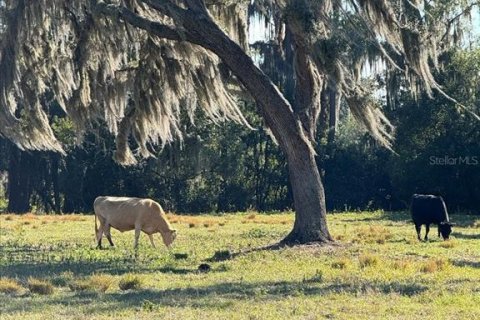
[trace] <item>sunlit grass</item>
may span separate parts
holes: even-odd
[[[408,214],[370,213],[345,213],[328,215],[330,229],[337,245],[321,246],[312,245],[274,250],[253,250],[279,241],[289,232],[293,222],[293,214],[247,212],[238,214],[189,216],[168,214],[168,218],[178,231],[178,236],[171,249],[165,248],[159,236],[154,236],[158,248],[151,247],[147,237],[142,233],[138,255],[133,250],[134,233],[111,230],[115,247],[95,250],[94,220],[92,215],[37,216],[33,215],[0,215],[0,240],[2,253],[0,257],[0,311],[2,319],[151,319],[325,319],[413,319],[420,314],[427,319],[480,319],[480,240],[478,236],[478,217],[451,216],[452,221],[457,222],[451,240],[444,242],[433,233],[428,242],[418,241]],[[29,278],[51,285],[53,291],[46,295],[30,292]],[[9,293],[9,284],[16,288]]]

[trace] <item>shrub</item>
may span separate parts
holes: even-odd
[[[12,279],[6,278],[0,278],[0,292],[8,294],[16,294],[22,290],[22,286],[16,281]]]
[[[189,228],[193,228],[197,225],[194,223],[190,223],[188,224]]]
[[[49,295],[53,293],[54,289],[53,285],[49,282],[45,280],[35,279],[37,278],[30,277],[27,282],[28,287],[30,291],[30,292],[39,294],[44,295]]]
[[[141,280],[138,276],[131,274],[127,274],[120,280],[119,284],[119,288],[122,290],[128,290],[133,289],[131,290],[136,290],[140,289],[142,285],[142,281]]]

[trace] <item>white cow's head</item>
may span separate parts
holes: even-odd
[[[175,229],[171,229],[173,230],[168,230],[164,232],[161,232],[161,235],[164,243],[167,247],[171,247],[170,246],[176,238],[177,234],[177,230]]]

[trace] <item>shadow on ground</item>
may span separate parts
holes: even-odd
[[[411,222],[411,217],[409,213],[401,211],[402,212],[384,212],[371,217],[355,218],[348,218],[340,219],[340,221],[345,222],[358,222],[363,221],[361,222],[376,221],[384,221],[403,222],[407,223]],[[341,213],[337,214],[341,216]]]
[[[480,239],[480,229],[478,229],[478,233],[476,234],[467,234],[459,232],[452,232],[452,236],[456,237],[454,238],[465,239],[469,239],[471,240]]]
[[[480,262],[478,261],[460,260],[454,260],[453,259],[452,264],[459,267],[465,267],[480,268]]]
[[[103,295],[88,293],[82,293],[67,295],[62,297],[56,296],[49,297],[42,301],[36,301],[27,305],[22,302],[22,298],[12,298],[3,311],[9,313],[35,311],[44,309],[46,305],[63,305],[71,307],[88,306],[89,302],[102,300],[101,308],[97,304],[93,310],[96,314],[111,312],[112,308],[118,311],[122,309],[140,308],[147,300],[149,305],[184,307],[207,308],[228,308],[237,300],[261,299],[268,300],[274,300],[290,296],[296,296],[325,295],[337,293],[343,293],[356,295],[375,293],[388,294],[393,293],[410,297],[421,293],[427,290],[427,286],[414,283],[385,282],[377,283],[362,282],[352,283],[314,283],[298,281],[290,282],[280,281],[278,282],[269,282],[251,283],[233,282],[221,283],[208,286],[180,288],[161,290],[148,289],[137,291],[130,291],[123,293],[117,292]]]
[[[402,211],[398,212],[385,212],[371,217],[355,218],[348,218],[340,219],[340,221],[345,222],[357,222],[364,221],[362,222],[375,221],[384,221],[403,222],[408,224],[413,222],[410,213],[407,211]],[[450,221],[454,222],[456,226],[461,227],[471,227],[476,226],[478,221],[480,221],[480,216],[476,215],[470,215],[454,214],[449,216],[450,217]]]

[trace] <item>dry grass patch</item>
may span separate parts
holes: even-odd
[[[0,291],[1,293],[12,294],[16,294],[20,292],[23,288],[16,280],[8,278],[0,278]]]
[[[256,218],[256,214],[249,214],[247,217],[247,219],[252,220]]]
[[[69,287],[71,291],[78,292],[89,291],[93,291],[93,287],[89,281],[85,279],[78,279],[69,283],[68,286]]]
[[[74,279],[74,274],[70,271],[66,271],[57,276],[51,280],[51,283],[56,286],[61,287],[69,285]]]
[[[30,291],[30,292],[42,295],[48,295],[53,294],[54,290],[53,286],[49,281],[45,280],[38,279],[31,277],[27,280],[27,285]]]
[[[396,270],[404,270],[411,266],[412,264],[410,260],[396,260],[392,265],[392,267]]]
[[[456,246],[457,246],[457,242],[453,240],[448,240],[450,241],[445,241],[441,242],[439,246],[443,248],[450,249],[448,248],[452,248]]]
[[[141,289],[142,285],[142,281],[141,280],[138,276],[131,274],[127,274],[122,277],[122,278],[119,283],[119,288],[122,290],[137,290]]]
[[[420,268],[420,271],[426,273],[433,273],[435,272],[444,270],[449,264],[450,263],[446,260],[441,258],[438,258],[434,259],[430,259],[423,263]]]
[[[7,221],[11,221],[14,220],[14,217],[11,215],[9,215],[5,217],[6,222]]]
[[[350,263],[350,260],[346,258],[340,258],[333,262],[332,261],[331,267],[335,269],[346,269]]]
[[[355,232],[356,236],[353,242],[368,243],[374,243],[383,244],[389,240],[393,237],[392,233],[388,229],[383,226],[378,226],[372,225],[368,227],[357,228]]]
[[[334,239],[338,241],[342,241],[345,240],[346,236],[345,238],[345,235],[338,234],[340,235],[336,235],[335,234]]]
[[[112,276],[104,274],[95,274],[86,279],[80,279],[70,282],[69,285],[70,290],[75,291],[94,291],[104,293],[110,288],[114,281],[114,279]]]
[[[89,280],[92,284],[94,288],[96,291],[104,293],[105,292],[110,288],[114,281],[114,279],[112,276],[105,274],[95,274],[91,276],[90,276]]]
[[[373,266],[377,265],[379,261],[379,257],[375,255],[368,254],[364,254],[359,256],[359,264],[361,268],[364,268]]]

